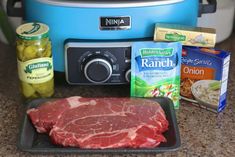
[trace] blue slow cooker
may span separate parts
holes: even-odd
[[[119,40],[130,40],[130,41],[138,39],[151,38],[153,35],[155,23],[159,22],[183,24],[184,25],[196,26],[197,22],[197,17],[202,13],[214,11],[216,6],[216,0],[208,0],[209,4],[206,6],[201,4],[201,0],[23,0],[24,17],[25,21],[31,22],[33,21],[45,23],[50,27],[50,35],[52,43],[54,66],[55,71],[64,72],[66,67],[65,64],[65,41],[70,39],[89,40],[104,40],[108,41]],[[18,0],[8,0],[8,9],[9,14],[14,14],[14,8],[10,7]]]

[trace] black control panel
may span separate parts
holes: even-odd
[[[129,83],[130,79],[130,69],[131,47],[131,43],[127,42],[69,42],[65,44],[65,55],[66,77],[68,84],[78,84],[83,85],[95,84],[99,85],[124,84]]]

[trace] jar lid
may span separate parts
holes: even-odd
[[[46,25],[42,23],[38,23],[34,22],[32,23],[28,23],[21,25],[16,29],[17,37],[18,37],[25,40],[36,40],[48,37],[49,29],[50,28]]]

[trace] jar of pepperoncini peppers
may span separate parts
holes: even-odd
[[[54,79],[53,64],[51,46],[51,42],[49,38],[49,28],[47,25],[40,23],[27,23],[20,26],[16,29],[17,39],[16,43],[17,55],[18,73],[20,81],[20,87],[22,94],[24,98],[29,99],[45,97],[51,97],[54,93]]]

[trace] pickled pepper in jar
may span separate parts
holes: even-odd
[[[23,96],[27,99],[39,98],[44,97],[51,97],[54,93],[54,79],[53,64],[51,46],[51,42],[49,38],[49,28],[47,25],[40,23],[27,23],[20,26],[16,29],[17,38],[16,45],[17,57],[18,73],[20,81],[20,88]]]

